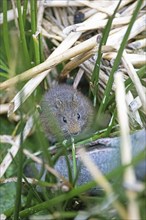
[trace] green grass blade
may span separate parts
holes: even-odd
[[[75,146],[74,139],[72,139],[72,151],[73,165],[73,178],[75,179],[77,175],[77,167],[76,154],[76,150]]]
[[[138,77],[141,79],[145,77],[146,70],[146,66],[143,66],[142,68],[137,71]],[[133,82],[132,82],[131,78],[128,78],[125,82],[126,92],[128,92],[131,88],[133,86]],[[115,99],[115,94],[113,93],[109,98],[107,104],[108,107],[112,102],[113,104],[114,97]]]
[[[79,187],[72,190],[68,193],[59,195],[59,196],[54,197],[54,198],[37,205],[34,206],[30,208],[24,210],[20,212],[20,217],[26,217],[30,215],[38,212],[45,209],[53,207],[56,204],[58,204],[67,200],[75,196],[77,196],[83,192],[84,192],[92,187],[93,187],[97,184],[96,183],[92,181],[93,182],[90,182]]]
[[[22,184],[23,168],[23,130],[21,133],[20,144],[18,164],[18,176],[16,191],[15,207],[14,212],[14,220],[18,220],[19,218],[19,212],[21,208],[21,198]],[[21,125],[22,123],[22,112],[21,114]]]
[[[38,36],[34,35],[32,37],[34,45],[34,54],[35,58],[34,56],[35,60],[35,65],[38,65],[40,62],[40,55],[39,42],[38,37],[39,39],[39,34]]]
[[[23,10],[23,22],[25,28],[26,20],[27,10],[28,4],[28,0],[26,0],[24,1]]]
[[[94,68],[92,75],[91,80],[93,87],[94,102],[94,106],[96,106],[97,102],[97,94],[99,78],[100,69],[100,65],[102,56],[102,46],[106,44],[109,34],[110,30],[111,30],[112,22],[118,9],[121,2],[121,0],[120,0],[116,7],[114,12],[110,18],[109,19],[103,31],[103,37],[102,37],[100,42],[98,51],[98,55]]]
[[[10,44],[9,31],[7,19],[7,15],[8,5],[7,6],[8,2],[4,0],[3,1],[3,38],[5,50],[8,63],[10,64]]]
[[[104,96],[102,101],[98,112],[98,113],[100,117],[101,112],[104,112],[107,106],[107,102],[109,98],[112,87],[112,86],[114,79],[114,74],[117,70],[120,63],[123,52],[127,43],[128,39],[129,36],[133,25],[135,21],[141,6],[143,2],[144,1],[139,0],[137,3],[137,4],[134,11],[131,19],[126,32],[122,41],[120,48],[118,52],[112,68],[107,85],[105,91]]]
[[[39,32],[37,35],[37,2],[36,0],[32,0],[30,3],[31,9],[31,24],[32,36],[34,51],[34,57],[35,65],[38,65],[40,62],[40,51],[39,47],[40,49],[39,40]]]
[[[36,18],[37,8],[36,6],[37,2],[36,0],[32,0],[30,1],[31,11],[31,29],[33,34],[35,34],[35,33],[37,29],[37,22]]]
[[[21,1],[19,0],[17,0],[18,15],[18,19],[20,34],[20,43],[21,41],[24,57],[24,62],[27,68],[30,67],[30,60],[28,51],[26,39],[25,35],[24,26],[22,14],[21,9]]]

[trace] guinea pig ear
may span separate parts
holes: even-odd
[[[72,105],[75,107],[77,107],[78,104],[78,100],[77,95],[78,94],[74,93],[72,99]]]
[[[56,97],[55,104],[56,108],[58,109],[63,107],[63,104],[61,100],[57,98]]]

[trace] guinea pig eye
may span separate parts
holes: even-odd
[[[78,112],[77,114],[77,118],[79,121],[80,117],[80,114]]]
[[[63,122],[66,123],[67,123],[67,121],[65,117],[63,117]]]

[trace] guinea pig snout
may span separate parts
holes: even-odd
[[[75,133],[71,134],[75,136],[79,134],[79,132],[74,132]]]
[[[69,130],[70,135],[76,136],[77,135],[81,132],[80,126],[75,125],[71,124],[73,125],[69,126],[68,130]]]

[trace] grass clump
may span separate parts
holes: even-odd
[[[0,34],[1,49],[0,60],[0,110],[2,124],[0,137],[1,165],[1,200],[7,203],[5,207],[1,206],[1,216],[5,215],[7,219],[38,219],[42,218],[51,219],[130,219],[134,220],[133,215],[138,219],[145,219],[144,205],[145,201],[144,184],[137,182],[133,168],[137,164],[145,159],[145,155],[141,153],[133,158],[130,151],[131,143],[128,135],[138,130],[144,129],[146,109],[145,96],[145,84],[146,80],[145,69],[145,43],[144,39],[145,27],[143,23],[145,10],[144,1],[103,1],[97,2],[69,1],[60,2],[52,1],[8,1],[2,0],[1,5],[0,23],[2,30]],[[96,109],[96,114],[93,132],[79,140],[57,142],[52,146],[45,137],[39,122],[38,109],[43,92],[57,82],[62,82],[72,84],[84,93],[89,95]],[[85,151],[81,147],[85,146],[88,152],[92,149],[94,153],[95,144],[100,143],[102,137],[110,137],[112,141],[117,140],[111,137],[118,135],[122,137],[121,152],[121,165],[104,175]],[[80,157],[88,172],[84,173],[85,178],[89,172],[92,177],[89,182],[81,179],[83,168],[78,159]],[[7,187],[14,198],[9,197],[9,204],[4,194]],[[79,23],[74,24],[74,18],[79,15]],[[56,169],[57,163],[61,164],[60,170]],[[105,118],[110,114],[110,120]],[[113,185],[108,181],[113,179]],[[70,152],[72,148],[72,157]],[[78,185],[79,181],[83,183]]]

